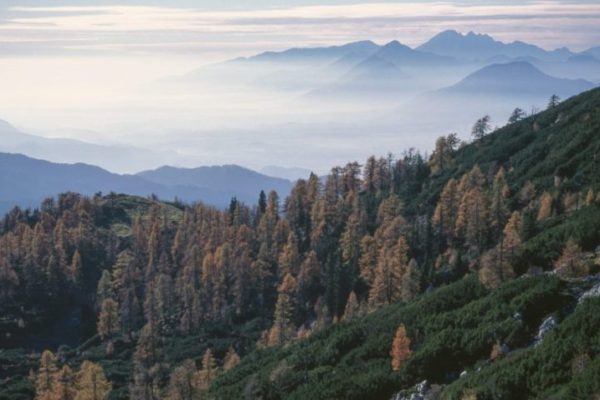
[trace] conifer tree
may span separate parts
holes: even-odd
[[[76,390],[77,390],[75,400],[107,400],[112,389],[112,385],[107,379],[101,366],[88,360],[83,362],[77,375]]]
[[[400,237],[397,243],[391,248],[384,247],[381,251],[378,261],[377,267],[373,284],[369,292],[369,308],[374,309],[384,305],[390,304],[402,298],[402,280],[405,274],[408,263],[408,246],[404,237]]]
[[[483,138],[490,130],[491,129],[490,124],[490,119],[489,115],[485,115],[485,116],[477,120],[473,126],[472,131],[472,135],[475,140],[478,140]]]
[[[552,195],[548,192],[544,192],[540,200],[540,204],[537,217],[537,221],[542,221],[552,216],[553,208],[553,199]]]
[[[58,369],[56,363],[57,362],[56,357],[51,351],[45,350],[42,354],[40,360],[40,364],[37,375],[35,385],[35,400],[52,400],[57,386],[57,373]]]
[[[411,342],[410,338],[408,336],[404,325],[400,325],[397,329],[393,341],[390,352],[392,369],[396,371],[400,370],[405,364],[408,359],[412,356],[412,352],[410,348]]]
[[[493,181],[492,187],[490,211],[490,219],[491,227],[494,233],[495,239],[499,238],[508,218],[509,214],[507,204],[507,200],[510,194],[507,182],[506,181],[504,168],[501,167],[496,174]]]
[[[106,299],[114,297],[113,283],[112,282],[111,274],[108,270],[104,269],[100,278],[98,282],[96,294],[96,300],[97,308],[98,310]]]
[[[119,332],[120,324],[118,310],[119,310],[119,306],[117,302],[111,298],[106,298],[102,303],[101,310],[99,314],[97,325],[98,334],[99,334],[102,340],[108,339],[112,337]]]
[[[342,319],[346,321],[349,321],[359,316],[360,312],[360,305],[357,296],[353,290],[348,297],[346,304],[344,313]]]
[[[518,107],[514,109],[509,118],[508,121],[509,124],[512,124],[521,120],[526,117],[526,113],[520,108]]]
[[[565,245],[561,255],[554,263],[554,268],[558,275],[565,278],[581,277],[588,273],[588,267],[583,259],[581,247],[573,239],[569,239]]]
[[[202,367],[197,373],[197,378],[198,386],[200,390],[204,391],[208,389],[210,384],[218,374],[218,368],[214,357],[212,352],[210,348],[205,351],[202,360]]]
[[[291,339],[295,330],[293,323],[294,307],[294,299],[297,288],[295,279],[289,274],[287,274],[278,288],[278,296],[274,314],[274,320],[272,328],[269,332],[268,343],[270,345],[280,345],[285,343],[290,339]]]
[[[183,361],[181,365],[177,367],[171,372],[166,392],[166,400],[195,400],[199,398],[199,391],[198,387],[196,366],[194,360],[188,359]]]
[[[365,235],[361,240],[360,245],[361,251],[361,255],[359,261],[360,276],[365,283],[369,286],[372,285],[375,278],[375,272],[377,264],[377,253],[378,253],[375,239],[370,235]]]
[[[420,294],[421,290],[421,274],[417,263],[414,258],[410,260],[407,266],[401,282],[401,288],[402,290],[401,297],[403,301],[409,301],[413,299]]]
[[[432,219],[432,223],[436,228],[440,239],[444,238],[450,242],[452,241],[454,235],[455,227],[458,211],[458,202],[457,183],[455,178],[449,179],[441,193],[440,198],[436,206]],[[442,241],[440,240],[440,246]]]
[[[554,94],[549,98],[547,109],[552,109],[556,107],[557,107],[560,102],[560,98],[558,95]]]
[[[230,370],[236,366],[240,362],[240,358],[239,356],[233,347],[230,347],[224,358],[223,363],[223,369],[225,372]]]
[[[71,369],[68,365],[64,365],[57,373],[56,378],[56,382],[52,397],[52,400],[74,400],[76,395],[75,382],[75,375]]]

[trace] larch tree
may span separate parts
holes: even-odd
[[[369,286],[372,285],[375,278],[375,270],[376,270],[378,254],[376,242],[374,237],[370,235],[364,235],[360,242],[361,255],[359,261],[360,278]]]
[[[369,292],[369,308],[373,310],[385,305],[390,304],[402,298],[402,280],[405,274],[408,263],[408,245],[404,237],[400,237],[396,244],[391,248],[384,247],[381,251],[378,261],[373,284]]]
[[[83,362],[77,375],[76,388],[77,392],[74,400],[107,400],[112,389],[112,384],[107,379],[101,366],[93,362],[87,360]]]
[[[237,353],[233,347],[230,347],[224,358],[223,363],[223,369],[224,371],[228,371],[235,367],[240,361],[240,357]]]
[[[278,296],[273,319],[273,325],[269,332],[268,345],[280,345],[285,343],[293,337],[295,330],[293,322],[293,318],[295,309],[295,297],[297,289],[296,281],[291,274],[286,274],[278,288]]]
[[[466,246],[481,249],[484,243],[485,236],[489,229],[488,222],[489,210],[486,198],[479,187],[474,187],[466,192],[462,198],[459,206],[455,230],[455,234],[460,237],[464,238]]]
[[[460,142],[456,133],[452,133],[447,136],[441,136],[436,141],[435,148],[430,158],[429,164],[431,169],[431,172],[435,174],[440,172],[451,166],[453,162],[454,151]]]
[[[97,330],[102,340],[109,339],[118,333],[120,329],[119,310],[119,306],[117,302],[111,298],[106,298],[102,303],[101,310],[99,314],[97,325]]]
[[[554,201],[552,195],[548,192],[544,192],[541,197],[540,201],[540,205],[538,210],[537,219],[538,221],[542,221],[547,219],[551,217],[553,212],[553,203]]]
[[[191,358],[183,361],[181,365],[175,368],[171,373],[169,379],[169,383],[166,390],[166,400],[194,400],[198,399],[199,393],[197,379],[197,374],[195,362]]]
[[[397,328],[392,344],[390,352],[392,369],[396,371],[400,370],[405,364],[408,359],[412,356],[412,352],[410,348],[411,344],[411,341],[407,334],[405,326],[402,324]]]
[[[211,382],[215,379],[218,374],[219,370],[216,364],[216,361],[214,357],[211,349],[210,348],[205,351],[202,360],[202,368],[197,372],[197,376],[198,388],[203,391],[208,390]]]
[[[458,211],[458,205],[457,192],[457,183],[455,179],[451,177],[444,187],[440,195],[440,198],[437,204],[432,217],[432,223],[438,233],[439,237],[451,242],[453,238]],[[440,246],[442,242],[440,239]]]
[[[74,400],[76,395],[75,382],[75,375],[71,369],[68,365],[64,365],[57,373],[56,378],[56,384],[53,393],[52,400]]]
[[[40,365],[37,373],[35,385],[35,400],[52,400],[56,388],[57,380],[57,374],[58,369],[56,364],[57,362],[56,356],[49,350],[45,350],[42,354],[40,360]]]
[[[589,271],[586,263],[582,256],[582,249],[573,239],[569,239],[565,245],[561,255],[554,263],[554,269],[558,275],[565,278],[569,278],[585,276]]]

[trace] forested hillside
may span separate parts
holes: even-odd
[[[491,133],[486,117],[475,123],[472,143],[461,143],[453,133],[438,139],[430,158],[413,151],[334,168],[324,181],[313,175],[295,184],[288,198],[280,199],[276,192],[257,194],[257,204],[244,204],[233,199],[227,210],[119,195],[84,197],[70,192],[46,201],[35,211],[15,209],[1,221],[0,255],[0,398],[70,399],[75,398],[195,399],[284,398],[387,398],[426,379],[431,393],[448,398],[544,398],[560,392],[559,398],[587,398],[600,393],[598,298],[576,304],[580,294],[597,284],[600,213],[599,159],[600,145],[600,90],[594,90],[560,103],[554,98],[544,112],[528,116],[516,109],[509,124]],[[540,324],[551,314],[557,327],[532,348]],[[535,372],[543,364],[544,375]]]

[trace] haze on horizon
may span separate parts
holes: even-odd
[[[127,145],[168,152],[171,158],[157,159],[157,163],[169,162],[187,166],[232,163],[258,168],[267,165],[301,166],[324,172],[334,164],[392,151],[397,152],[413,147],[429,151],[436,136],[447,132],[421,131],[418,124],[404,124],[401,132],[367,130],[366,124],[358,130],[351,106],[339,103],[305,110],[297,100],[305,95],[301,88],[281,89],[248,91],[229,88],[226,93],[221,82],[206,82],[183,89],[167,82],[206,65],[243,56],[298,47],[320,47],[370,39],[380,45],[396,40],[412,47],[420,45],[436,34],[447,29],[484,33],[504,42],[520,40],[548,49],[567,47],[576,52],[600,45],[600,5],[590,1],[501,2],[497,1],[408,2],[308,1],[283,1],[265,0],[250,2],[136,0],[123,2],[97,0],[75,1],[27,0],[0,4],[0,117],[27,132],[50,137],[67,137],[95,143]],[[445,129],[458,130],[463,137],[469,136],[462,125]],[[277,70],[268,71],[269,80],[277,76]],[[365,114],[377,120],[377,113]]]

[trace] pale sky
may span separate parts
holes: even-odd
[[[566,46],[578,52],[600,44],[600,2],[595,1],[426,1],[278,0],[21,0],[15,1],[1,0],[0,8],[0,117],[20,127],[48,136],[66,136],[101,142],[127,141],[123,132],[131,127],[143,129],[148,105],[158,107],[158,101],[144,93],[143,86],[163,77],[183,74],[205,64],[266,51],[305,46],[324,46],[369,39],[382,44],[394,39],[414,47],[445,29],[486,33],[501,41],[523,40],[548,49]],[[164,100],[169,105],[166,93]]]

